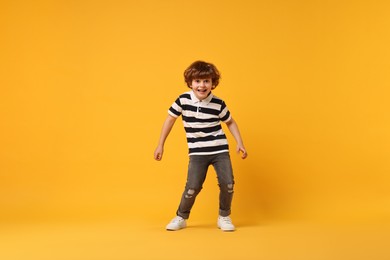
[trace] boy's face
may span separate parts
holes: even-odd
[[[207,98],[211,91],[211,90],[215,88],[212,83],[212,79],[210,78],[206,78],[204,79],[193,79],[190,87],[193,91],[196,97],[200,100]]]

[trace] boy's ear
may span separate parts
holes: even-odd
[[[217,87],[213,85],[211,89],[213,90]]]

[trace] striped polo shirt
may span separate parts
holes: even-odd
[[[205,100],[199,100],[191,90],[179,96],[169,109],[167,113],[176,118],[182,115],[183,122],[186,133],[187,141],[189,149],[189,155],[207,155],[228,152],[228,142],[221,125],[221,121],[227,123],[231,118],[230,113],[224,101],[210,93],[210,94]]]

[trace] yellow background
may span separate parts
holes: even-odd
[[[184,70],[191,62],[200,59],[215,63],[222,73],[222,81],[213,93],[225,100],[240,128],[249,156],[243,161],[233,152],[235,145],[233,138],[229,135],[236,181],[233,217],[241,226],[294,221],[330,223],[389,223],[390,211],[390,102],[390,16],[390,3],[386,1],[281,1],[203,1],[93,1],[0,1],[0,203],[2,224],[122,220],[164,226],[174,215],[185,181],[188,156],[184,131],[179,119],[167,141],[162,162],[153,161],[153,154],[167,110],[177,96],[187,90],[182,75]],[[192,220],[214,223],[218,210],[218,190],[214,173],[211,168],[204,189],[195,203]]]

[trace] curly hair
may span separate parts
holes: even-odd
[[[213,86],[215,87],[219,84],[220,76],[221,78],[220,73],[216,67],[216,66],[211,63],[206,62],[202,61],[194,61],[184,72],[184,78],[187,85],[190,88],[193,79],[200,79],[211,78]]]

